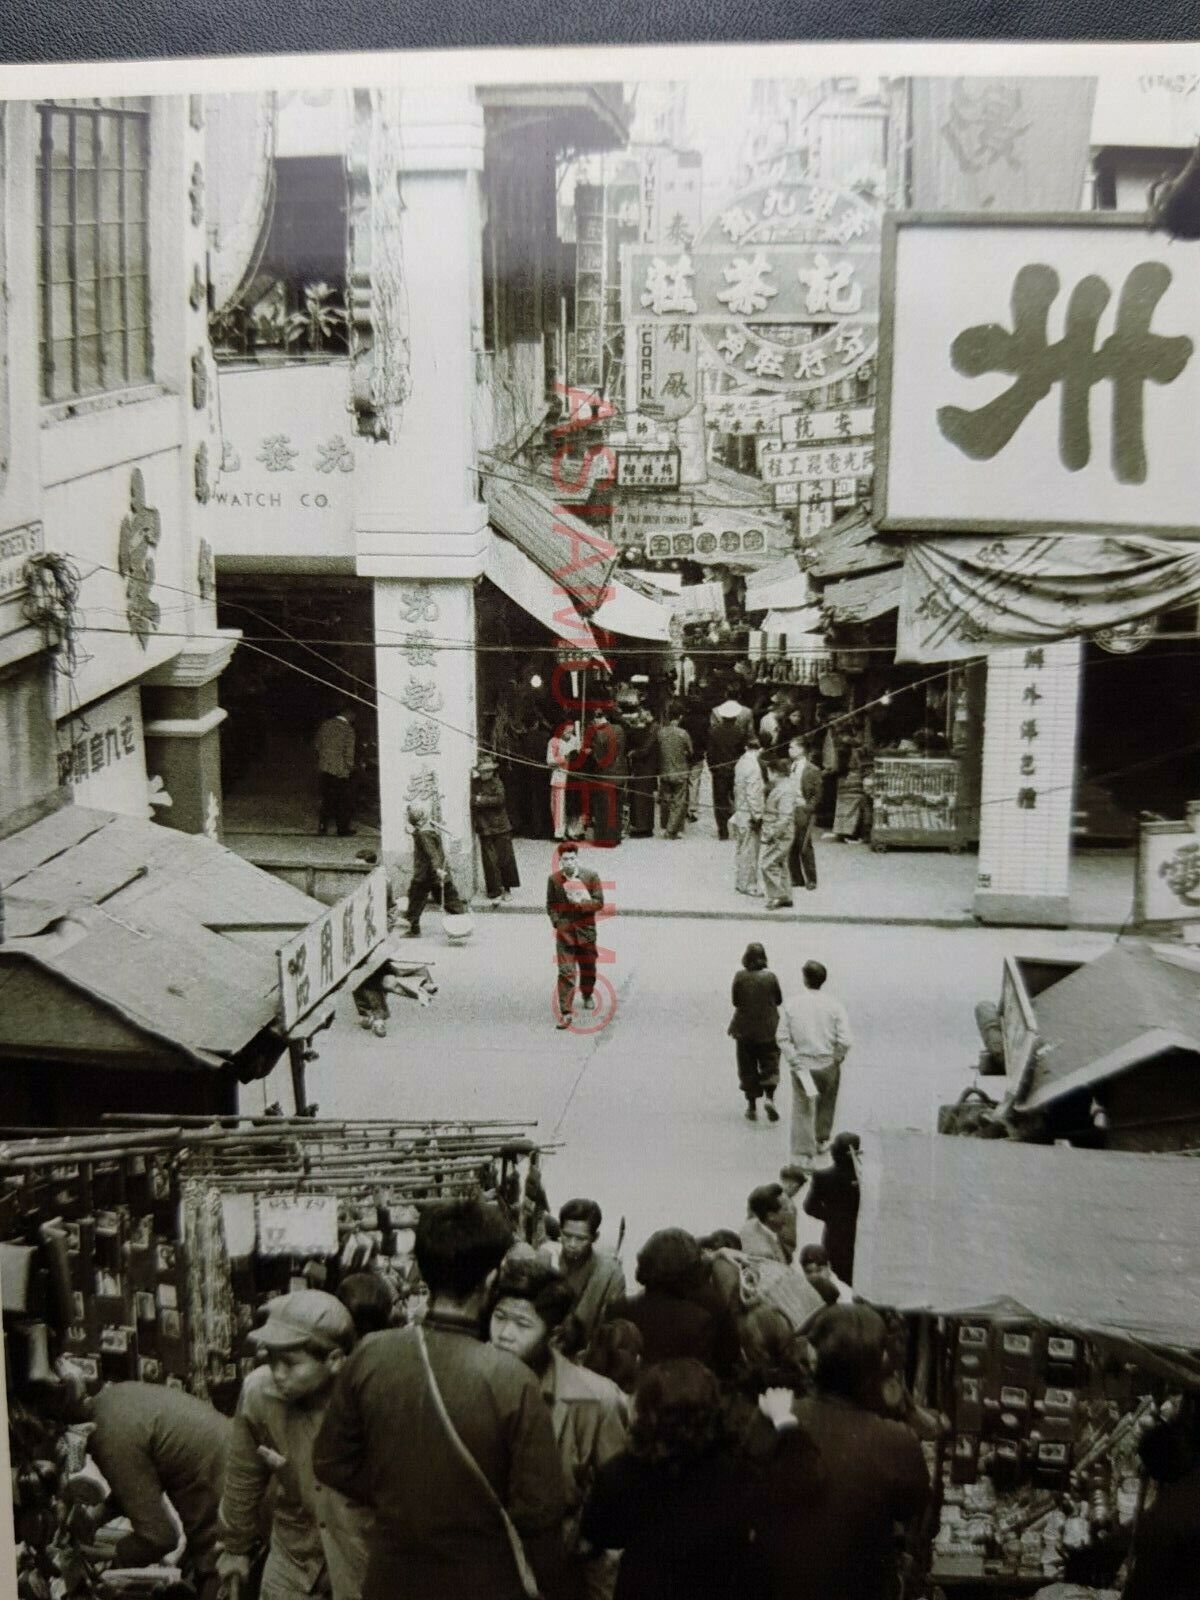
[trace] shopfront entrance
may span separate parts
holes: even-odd
[[[355,827],[368,837],[378,832],[380,816],[372,590],[369,582],[346,578],[235,575],[219,580],[219,625],[243,629],[244,642],[221,681],[221,702],[229,715],[221,727],[225,835],[316,835],[319,811],[318,777],[313,743],[322,719],[344,708],[352,713],[356,730]]]

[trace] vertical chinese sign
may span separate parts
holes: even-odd
[[[982,814],[976,909],[987,920],[1003,920],[1004,904],[1019,906],[1024,920],[1040,905],[1044,914],[1035,920],[1066,923],[1069,909],[1069,842],[1074,814],[1075,735],[1083,648],[1077,639],[994,651],[988,658],[986,724],[981,797]]]
[[[398,649],[403,662],[401,700],[405,713],[400,751],[409,767],[404,796],[406,805],[422,805],[435,821],[443,821],[444,791],[438,775],[437,759],[441,753],[443,728],[438,716],[446,702],[439,681],[439,638],[437,627],[442,615],[436,585],[409,581],[400,590],[400,620],[404,628]]]

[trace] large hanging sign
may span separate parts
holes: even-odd
[[[862,443],[824,447],[793,449],[783,444],[763,444],[760,453],[762,476],[768,483],[785,482],[808,482],[847,477],[869,477],[874,469],[874,445]]]
[[[892,292],[885,307],[881,348],[879,441],[882,454],[875,510],[883,529],[1008,532],[1121,528],[1191,537],[1200,533],[1194,420],[1200,411],[1200,275],[1180,246],[1147,232],[1141,216],[1091,212],[1050,217],[1016,216],[974,220],[908,215],[889,219],[885,243]]]
[[[780,433],[784,445],[799,445],[818,442],[870,439],[874,432],[874,407],[861,407],[822,411],[801,411],[783,415],[780,420]]]
[[[710,223],[689,250],[669,250],[647,245],[629,246],[622,251],[623,299],[627,321],[648,325],[691,324],[698,326],[707,354],[746,387],[785,391],[803,391],[823,387],[849,377],[874,356],[877,342],[880,254],[878,213],[855,195],[829,187],[800,182],[749,190]]]
[[[1186,807],[1186,821],[1142,821],[1140,828],[1135,897],[1135,917],[1139,925],[1155,923],[1200,922],[1200,803],[1192,802]]]
[[[387,936],[387,873],[381,866],[368,875],[361,885],[278,950],[280,1017],[284,1029],[291,1029],[373,952]]]
[[[691,412],[698,396],[697,352],[698,346],[698,330],[685,323],[673,323],[665,326],[639,325],[633,330],[635,341],[635,360],[629,371],[632,382],[627,399],[630,407],[663,420],[677,420]]]

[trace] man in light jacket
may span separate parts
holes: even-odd
[[[765,795],[760,742],[753,732],[749,737],[746,749],[736,762],[733,774],[733,793],[734,811],[730,821],[730,828],[736,842],[735,871],[736,892],[753,897],[761,897],[762,891],[758,882],[758,863]]]
[[[791,1074],[793,1090],[790,1161],[811,1173],[818,1154],[829,1146],[843,1062],[852,1044],[846,1010],[840,1001],[823,991],[828,971],[819,961],[807,961],[803,968],[804,988],[785,997],[780,1012],[778,1042]]]

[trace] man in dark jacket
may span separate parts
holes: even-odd
[[[630,837],[651,837],[654,830],[654,805],[656,781],[658,770],[658,742],[659,724],[647,707],[641,706],[626,718],[628,737]]]
[[[871,1307],[837,1305],[820,1311],[805,1330],[816,1355],[816,1394],[797,1400],[793,1409],[797,1426],[783,1433],[776,1451],[765,1464],[765,1482],[759,1506],[758,1538],[770,1570],[772,1600],[888,1600],[896,1593],[897,1561],[895,1524],[910,1522],[924,1509],[930,1493],[929,1476],[917,1436],[905,1425],[876,1415],[885,1366],[886,1327]]]
[[[609,1304],[608,1320],[621,1319],[634,1323],[643,1338],[643,1368],[671,1358],[693,1357],[708,1365],[721,1379],[729,1376],[739,1356],[738,1329],[711,1277],[711,1270],[696,1239],[684,1230],[671,1227],[653,1234],[638,1255],[636,1277],[644,1292]]]
[[[89,1443],[91,1454],[110,1486],[118,1508],[131,1522],[133,1530],[119,1541],[114,1554],[118,1567],[158,1564],[175,1549],[178,1531],[163,1503],[164,1494],[178,1514],[186,1536],[188,1553],[199,1577],[212,1580],[216,1570],[219,1504],[232,1422],[208,1404],[183,1391],[152,1383],[122,1382],[107,1385],[96,1398],[92,1412],[95,1428]]]
[[[374,1335],[362,1343],[341,1370],[313,1451],[313,1468],[319,1481],[373,1507],[376,1525],[369,1538],[364,1600],[526,1600],[497,1499],[512,1519],[543,1594],[553,1594],[560,1563],[566,1493],[551,1421],[536,1378],[521,1362],[483,1342],[483,1319],[490,1286],[512,1239],[499,1209],[471,1200],[436,1204],[423,1211],[416,1233],[415,1257],[431,1298],[425,1324]],[[491,1487],[490,1496],[464,1457],[465,1450]]]
[[[658,739],[660,825],[667,839],[678,839],[682,834],[686,820],[688,778],[692,749],[690,737],[682,726],[679,708],[674,704],[668,708],[665,725],[660,728]]]
[[[614,847],[621,842],[623,786],[621,768],[625,763],[624,739],[608,720],[607,709],[598,705],[592,715],[592,725],[586,736],[585,748],[587,760],[584,782],[580,786],[585,798],[584,815],[591,822],[593,843]]]
[[[741,692],[734,683],[727,698],[714,709],[710,718],[707,746],[707,758],[713,784],[713,803],[719,839],[728,839],[728,827],[733,808],[733,772],[737,759],[745,750],[753,725],[752,714],[739,698]]]
[[[519,874],[512,844],[511,824],[508,817],[506,792],[494,756],[484,755],[479,758],[471,783],[471,805],[474,828],[479,840],[487,896],[493,903],[510,898],[510,890],[520,886]]]
[[[556,1026],[560,1029],[570,1028],[577,979],[583,1010],[588,1013],[595,1009],[594,992],[596,981],[597,949],[596,914],[604,908],[603,887],[597,873],[579,866],[578,849],[569,843],[558,852],[557,865],[548,878],[546,908],[554,929],[558,974],[556,998]]]
[[[411,805],[407,813],[413,840],[413,874],[409,890],[406,918],[408,924],[407,937],[419,937],[420,918],[430,897],[440,901],[445,912],[454,915],[467,910],[449,873],[442,830],[431,822],[428,810],[424,806]]]
[[[834,1275],[847,1284],[852,1284],[857,1221],[860,1200],[856,1158],[860,1147],[859,1135],[852,1133],[838,1133],[829,1148],[833,1166],[815,1171],[803,1204],[805,1212],[824,1224],[822,1241]]]

